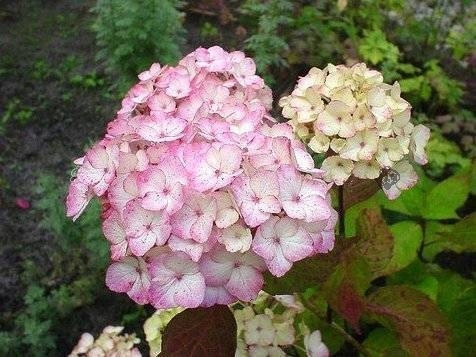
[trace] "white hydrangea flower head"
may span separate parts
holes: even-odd
[[[289,295],[279,295],[273,296],[261,290],[256,299],[248,303],[236,303],[234,313],[237,326],[237,346],[235,357],[283,357],[288,356],[287,351],[298,348],[302,351],[306,350],[306,356],[324,357],[326,355],[320,353],[327,351],[327,348],[321,339],[319,331],[315,331],[311,336],[311,331],[302,320],[298,323],[300,316],[305,310],[303,305],[297,296]]]
[[[141,353],[135,345],[141,341],[133,334],[121,334],[124,328],[121,326],[106,326],[103,330],[100,336],[95,340],[91,334],[87,333],[82,334],[77,344],[69,355],[69,357],[77,357],[81,356],[92,357],[100,357],[98,356],[111,357],[119,356],[128,357],[141,357]]]
[[[384,78],[380,72],[370,69],[362,62],[351,66],[329,64],[325,69],[312,68],[307,75],[299,79],[292,93],[279,101],[283,116],[288,119],[296,135],[307,144],[309,149],[318,154],[326,154],[321,168],[326,171],[324,178],[327,182],[342,185],[352,176],[362,179],[378,179],[386,195],[391,199],[398,197],[402,190],[410,188],[417,183],[416,172],[411,168],[412,163],[423,165],[427,162],[425,148],[430,136],[430,130],[422,124],[414,126],[411,122],[411,105],[402,97],[398,81],[391,85],[384,83]],[[388,172],[392,175],[392,180],[388,180]]]

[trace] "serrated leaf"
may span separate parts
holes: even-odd
[[[416,257],[423,237],[423,233],[421,227],[418,223],[411,221],[402,221],[389,227],[394,239],[393,253],[390,261],[385,270],[385,274],[387,275],[398,271],[409,265]]]
[[[427,219],[446,219],[459,218],[456,212],[456,210],[464,204],[470,192],[470,169],[468,168],[455,175],[454,175],[439,183],[431,189],[426,197],[425,205],[421,215]]]
[[[392,258],[394,247],[394,238],[379,209],[364,209],[359,216],[357,223],[357,234],[358,240],[351,249],[353,254],[357,256],[361,256],[367,261],[371,273],[372,279],[385,275],[386,268],[390,262]]]
[[[402,285],[395,285],[380,288],[369,296],[367,306],[367,311],[372,319],[380,323],[387,328],[395,331],[403,348],[411,355],[420,356],[441,356],[445,357],[451,355],[450,346],[450,334],[447,321],[434,302],[426,295],[412,288]]]
[[[178,314],[170,321],[165,329],[163,336],[161,356],[168,357],[181,357],[185,356],[194,357],[217,356],[234,356],[237,343],[236,339],[237,329],[235,318],[230,310],[227,306],[218,305],[208,308],[204,308],[188,309]]]

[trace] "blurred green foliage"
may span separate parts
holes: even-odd
[[[182,22],[182,14],[177,9],[182,5],[182,1],[174,0],[150,0],[146,1],[122,0],[98,0],[93,10],[96,15],[96,19],[93,25],[93,29],[96,34],[97,43],[100,49],[96,57],[105,63],[109,71],[114,75],[116,83],[120,89],[124,89],[133,82],[138,73],[149,68],[152,63],[157,62],[164,64],[175,63],[181,55],[181,47],[184,42],[185,31]]]
[[[249,36],[244,46],[255,58],[259,70],[271,84],[280,79],[279,74],[282,69],[293,65],[309,67],[313,66],[324,67],[327,63],[352,62],[362,60],[382,71],[386,81],[399,80],[404,91],[416,110],[424,112],[431,116],[441,111],[458,111],[464,92],[464,86],[445,71],[441,63],[454,72],[458,70],[463,71],[466,65],[464,61],[475,49],[474,33],[475,29],[475,6],[466,1],[418,1],[388,0],[376,2],[371,0],[349,1],[319,1],[311,5],[304,1],[270,0],[246,0],[241,7],[241,22],[247,25]]]
[[[66,186],[62,185],[52,176],[41,176],[38,180],[35,190],[40,198],[34,208],[42,215],[41,226],[54,236],[55,241],[54,250],[48,258],[51,267],[39,267],[37,263],[29,260],[25,261],[23,265],[22,281],[26,288],[24,299],[24,308],[10,319],[10,328],[0,333],[0,354],[7,356],[19,355],[38,356],[51,355],[56,348],[59,336],[68,335],[67,326],[75,309],[91,304],[104,293],[103,279],[102,275],[108,260],[108,246],[102,236],[100,228],[100,208],[97,202],[93,203],[81,218],[75,223],[65,218],[63,199]]]
[[[17,98],[13,98],[7,102],[3,113],[0,118],[0,134],[4,133],[7,125],[12,122],[13,122],[21,126],[28,124],[33,118],[34,113],[34,109],[30,107],[25,105]]]

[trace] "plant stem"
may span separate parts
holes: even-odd
[[[325,317],[321,316],[319,312],[315,309],[313,305],[308,302],[305,298],[301,296],[301,303],[311,312],[316,316],[325,324],[337,332],[349,343],[357,350],[363,355],[369,357],[371,356],[370,352],[357,341],[354,337],[349,334],[346,330],[336,323],[332,321],[328,322]]]
[[[423,237],[422,235],[422,240],[420,246],[418,250],[418,256],[421,261],[425,263],[429,262],[424,258],[423,253],[423,252],[425,245],[426,226],[426,221],[423,219],[422,218],[419,222],[420,225],[422,229]]]
[[[329,323],[333,322],[332,321],[332,309],[328,306],[327,308],[326,321]]]
[[[338,204],[339,224],[339,234],[341,237],[345,237],[345,219],[344,198],[344,185],[340,185],[342,186],[338,186]]]

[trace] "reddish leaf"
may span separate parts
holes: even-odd
[[[379,186],[375,180],[361,179],[352,176],[343,186],[343,200],[344,210],[345,210],[354,205],[369,198],[379,190]]]
[[[351,249],[356,256],[363,256],[368,263],[372,274],[373,279],[381,276],[386,275],[386,268],[392,259],[394,247],[394,238],[379,209],[364,209],[361,213],[357,221],[357,236],[359,239]]]
[[[365,305],[364,294],[370,284],[371,274],[368,264],[362,257],[357,257],[350,255],[345,252],[340,264],[326,282],[324,287],[327,299],[330,306],[337,312],[358,332],[360,332],[359,323],[360,318],[365,309]]]
[[[446,320],[434,302],[426,295],[418,291],[407,286],[399,286],[395,285],[380,288],[369,297],[366,310],[370,313],[370,317],[379,322],[389,329],[395,330],[402,346],[411,356],[426,356],[430,357],[443,356],[451,356],[450,345],[450,333],[448,329]]]
[[[336,309],[348,322],[352,328],[360,334],[359,321],[365,309],[365,303],[362,297],[358,293],[356,289],[353,284],[345,280],[340,286],[337,295]]]
[[[237,344],[236,337],[237,329],[236,322],[232,313],[227,306],[218,305],[210,308],[204,308],[188,309],[175,316],[169,323],[165,329],[162,344],[162,351],[161,356],[168,357],[211,357],[234,356]]]

